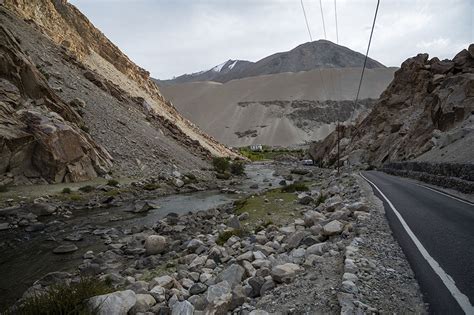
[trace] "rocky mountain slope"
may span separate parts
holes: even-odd
[[[157,80],[157,83],[162,86],[181,83],[201,81],[212,81],[224,83],[231,80],[264,75],[288,72],[308,71],[320,68],[347,68],[362,67],[365,56],[346,47],[338,45],[326,40],[319,40],[300,45],[290,51],[275,53],[256,62],[245,61],[241,60],[230,60],[209,70],[196,73],[183,75],[170,80]],[[386,67],[380,63],[370,58],[367,61],[367,68],[372,69]]]
[[[244,78],[223,83],[211,82],[193,82],[160,87],[163,94],[172,101],[183,115],[194,122],[205,131],[223,143],[233,146],[243,146],[255,143],[287,146],[322,139],[331,132],[338,117],[344,121],[355,121],[370,109],[371,101],[365,101],[354,107],[353,103],[360,76],[360,68],[326,68],[311,71],[291,72]],[[361,99],[377,98],[392,80],[395,69],[390,68],[367,69],[361,92]]]
[[[194,125],[178,113],[171,103],[165,100],[147,72],[134,64],[73,6],[64,1],[36,0],[32,1],[16,0],[5,0],[0,7],[1,64],[0,73],[0,184],[17,183],[79,181],[112,172],[114,176],[142,176],[148,174],[169,173],[176,169],[193,170],[207,166],[206,159],[212,155],[232,155],[233,153],[202,132]]]
[[[371,112],[363,121],[356,125],[341,129],[342,139],[340,143],[343,160],[353,164],[366,164],[378,166],[386,162],[401,161],[414,159],[441,162],[474,163],[474,74],[474,43],[468,49],[464,49],[451,60],[428,59],[428,54],[420,54],[405,61],[396,73],[393,81],[383,93]],[[316,161],[325,164],[334,164],[336,157],[336,133],[332,132],[323,142],[312,145],[311,154]]]

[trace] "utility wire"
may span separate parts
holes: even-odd
[[[339,43],[338,30],[338,26],[337,11],[336,0],[334,0],[334,4],[335,18],[336,34],[336,41],[337,45]]]
[[[307,27],[309,36],[312,43],[312,36],[307,18],[305,9],[304,5],[303,0],[300,0],[303,12]],[[328,94],[326,89],[325,86],[324,80],[321,69],[322,68],[318,67],[318,70],[321,82],[323,92],[326,98],[328,98]]]
[[[323,9],[322,4],[322,0],[319,0],[320,6],[321,16],[322,18],[322,22],[324,34],[324,38],[327,39],[325,24]]]
[[[355,105],[357,105],[357,102],[359,98],[359,95],[364,74],[368,57],[368,55],[370,47],[374,29],[378,11],[380,2],[380,0],[377,0],[377,4],[376,8],[373,22],[370,35],[367,49],[365,57],[364,63],[361,74],[360,80],[356,97],[355,101]]]
[[[311,42],[313,41],[312,38],[312,36],[308,22],[306,13],[305,8],[303,2],[303,0],[300,0],[302,9],[303,11],[304,16],[307,28]]]

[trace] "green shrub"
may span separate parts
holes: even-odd
[[[8,192],[8,187],[5,185],[0,185],[0,193],[4,192]]]
[[[316,201],[316,206],[318,206],[323,203],[324,203],[327,198],[327,196],[323,194],[320,194],[317,200]]]
[[[52,285],[44,294],[37,295],[27,298],[20,308],[14,311],[8,311],[4,314],[38,315],[55,314],[95,314],[98,310],[92,311],[87,308],[87,300],[94,296],[106,294],[114,291],[110,284],[110,281],[101,281],[94,278],[83,278],[77,283]]]
[[[143,188],[145,190],[151,191],[160,188],[160,185],[156,183],[148,183],[144,185]]]
[[[73,195],[70,195],[69,199],[72,201],[78,201],[82,200],[82,197],[81,196],[76,194],[71,194]]]
[[[67,188],[63,188],[62,193],[65,194],[70,194],[72,192],[70,188],[66,187]]]
[[[95,191],[94,190],[95,188],[94,187],[90,185],[85,185],[87,186],[83,186],[79,188],[80,191],[88,193],[89,192]]]
[[[243,162],[239,161],[234,161],[230,166],[230,170],[232,174],[240,176],[245,174],[245,165]]]
[[[219,173],[223,173],[229,170],[230,166],[229,160],[227,158],[221,157],[214,157],[212,163],[215,170]]]
[[[237,236],[242,237],[246,235],[246,231],[242,229],[233,229],[229,230],[226,230],[220,233],[217,238],[216,243],[221,246],[225,244],[229,238],[230,239],[233,235]]]
[[[309,191],[309,189],[306,184],[302,183],[294,183],[281,188],[282,193],[283,192],[290,193],[296,192]]]
[[[116,187],[120,184],[119,183],[117,180],[113,179],[109,180],[108,179],[107,185],[110,186]]]

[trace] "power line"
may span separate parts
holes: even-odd
[[[334,0],[334,4],[335,18],[336,34],[336,41],[337,45],[339,43],[338,30],[338,26],[337,11],[336,0]]]
[[[302,9],[303,11],[304,16],[307,28],[311,42],[313,41],[312,38],[312,36],[308,22],[305,9],[303,2],[303,0],[300,0]]]
[[[324,38],[327,39],[325,24],[323,9],[322,4],[322,0],[319,0],[320,6],[320,8],[322,20],[324,34]]]
[[[374,29],[378,11],[379,7],[380,0],[377,0],[377,4],[376,8],[373,22],[370,35],[367,49],[361,74],[360,80],[356,97],[355,101],[355,105],[357,105],[357,102],[359,98],[359,95],[364,74],[368,57],[368,55],[370,47]]]

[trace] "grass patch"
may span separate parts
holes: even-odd
[[[108,191],[103,194],[106,196],[116,196],[120,194],[120,191],[118,189],[115,189]]]
[[[230,230],[226,230],[220,233],[217,238],[216,243],[221,246],[225,244],[229,238],[230,239],[233,235],[234,236],[242,237],[248,234],[248,232],[243,229],[232,229]]]
[[[69,285],[63,284],[53,285],[46,293],[34,296],[26,299],[24,304],[17,310],[13,311],[8,311],[4,314],[38,315],[55,314],[94,314],[97,312],[91,312],[87,307],[86,302],[90,297],[109,293],[114,291],[108,281],[101,281],[94,278],[83,278],[77,283],[73,283]]]
[[[144,185],[143,188],[145,190],[151,191],[160,188],[160,185],[156,183],[148,183]]]
[[[307,185],[304,183],[298,182],[286,186],[282,188],[281,187],[282,192],[291,193],[298,192],[309,191],[309,189]]]
[[[252,151],[249,147],[245,147],[239,148],[239,153],[252,161],[271,160],[277,159],[279,157],[285,155],[292,155],[298,158],[303,157],[304,151],[300,149],[298,150],[294,150],[279,148],[271,148],[267,146],[263,146],[263,151]]]
[[[62,193],[65,194],[70,194],[72,192],[70,188],[66,187],[67,188],[63,188]]]
[[[116,187],[120,184],[119,183],[117,180],[113,179],[109,180],[108,179],[107,185],[109,186]]]
[[[246,198],[235,203],[235,207],[234,211],[238,215],[248,211],[250,217],[242,223],[247,223],[250,229],[261,229],[266,227],[271,224],[278,224],[276,225],[284,224],[293,218],[293,212],[294,204],[297,198],[295,194],[281,191],[281,189],[274,189],[268,191],[264,194]]]
[[[69,199],[72,201],[81,201],[83,199],[82,196],[75,194],[73,194],[69,196]]]
[[[0,193],[8,192],[8,187],[5,185],[0,185]]]
[[[320,194],[317,200],[316,201],[315,206],[316,204],[316,207],[325,202],[327,198],[327,196],[323,194]]]
[[[87,193],[91,192],[95,190],[95,187],[94,187],[90,185],[85,185],[87,186],[83,186],[79,188],[79,191]]]
[[[173,261],[171,261],[166,264],[161,265],[155,268],[150,270],[151,269],[146,270],[140,278],[140,280],[150,282],[153,278],[171,274],[172,273],[176,272],[176,263]]]

